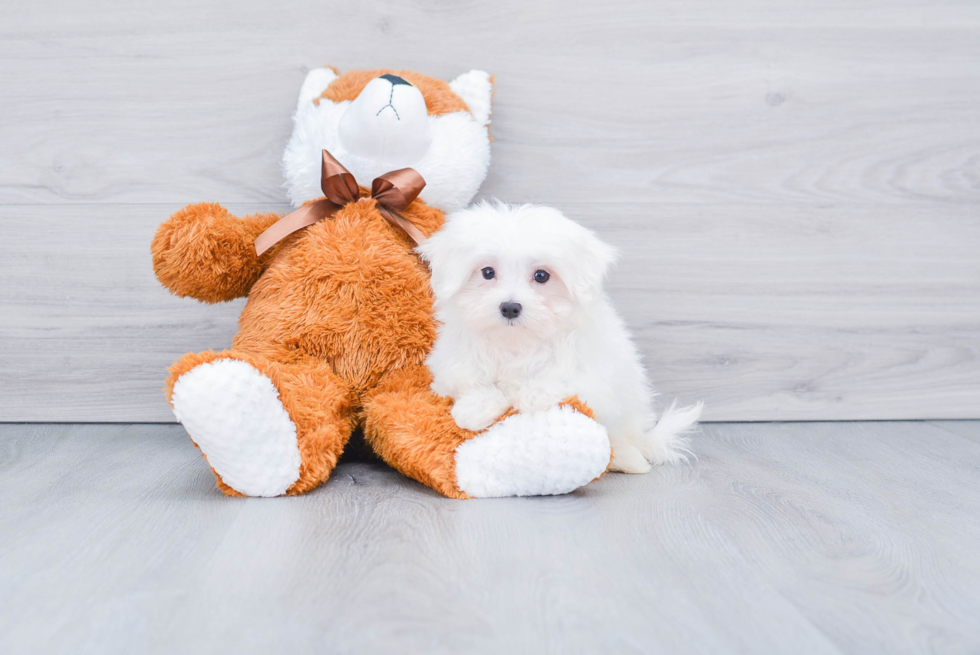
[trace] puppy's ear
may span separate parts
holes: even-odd
[[[455,230],[448,225],[414,249],[429,266],[431,273],[431,285],[437,300],[444,301],[458,293],[466,283],[472,272],[472,247],[466,248]]]
[[[568,251],[561,259],[557,272],[574,298],[579,302],[588,302],[601,295],[604,280],[611,266],[619,257],[617,250],[599,239],[592,231],[581,228],[568,245]]]

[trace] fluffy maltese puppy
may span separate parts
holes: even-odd
[[[417,249],[430,268],[440,333],[427,362],[434,378],[433,392],[453,398],[452,416],[461,428],[481,431],[512,407],[521,412],[544,411],[574,394],[593,409],[596,420],[606,428],[613,448],[612,470],[634,473],[648,472],[650,465],[682,459],[686,433],[693,428],[701,412],[701,404],[682,409],[671,408],[657,421],[651,402],[653,395],[638,353],[625,326],[602,288],[607,271],[617,256],[613,248],[554,208],[530,205],[510,206],[499,203],[484,203],[451,215],[442,229]]]

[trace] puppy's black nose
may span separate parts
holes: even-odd
[[[523,306],[519,303],[513,302],[505,302],[500,305],[501,314],[508,319],[516,319],[520,314]]]
[[[407,85],[411,86],[411,84],[403,78],[396,75],[390,74],[385,74],[380,76],[380,79],[384,79],[390,82],[393,86],[400,85]]]

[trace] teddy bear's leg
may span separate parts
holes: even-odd
[[[420,372],[416,381],[403,378],[400,383],[379,388],[365,403],[365,437],[376,453],[396,469],[449,497],[456,498],[549,495],[568,493],[601,476],[608,468],[611,457],[610,443],[605,429],[591,418],[589,409],[574,399],[543,412],[507,415],[485,431],[475,434],[458,427],[450,414],[451,400],[434,395],[425,384],[427,374]]]
[[[283,364],[241,352],[187,354],[173,366],[167,383],[168,395],[176,416],[205,456],[217,479],[219,488],[228,495],[271,496],[300,494],[317,486],[329,477],[352,431],[353,421],[351,409],[354,393],[324,363],[317,361]]]
[[[434,489],[447,497],[466,498],[467,494],[457,483],[455,469],[455,451],[460,444],[473,437],[473,433],[459,428],[450,416],[451,402],[437,397],[427,390],[409,389],[385,391],[374,394],[365,404],[364,432],[366,441],[381,458],[398,471]]]

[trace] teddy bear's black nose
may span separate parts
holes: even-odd
[[[380,79],[384,79],[390,82],[393,86],[400,85],[407,85],[411,86],[411,84],[403,78],[396,75],[390,74],[385,74],[380,76]]]
[[[517,318],[520,314],[523,306],[519,303],[513,302],[505,302],[500,304],[500,310],[502,315],[509,320]]]

